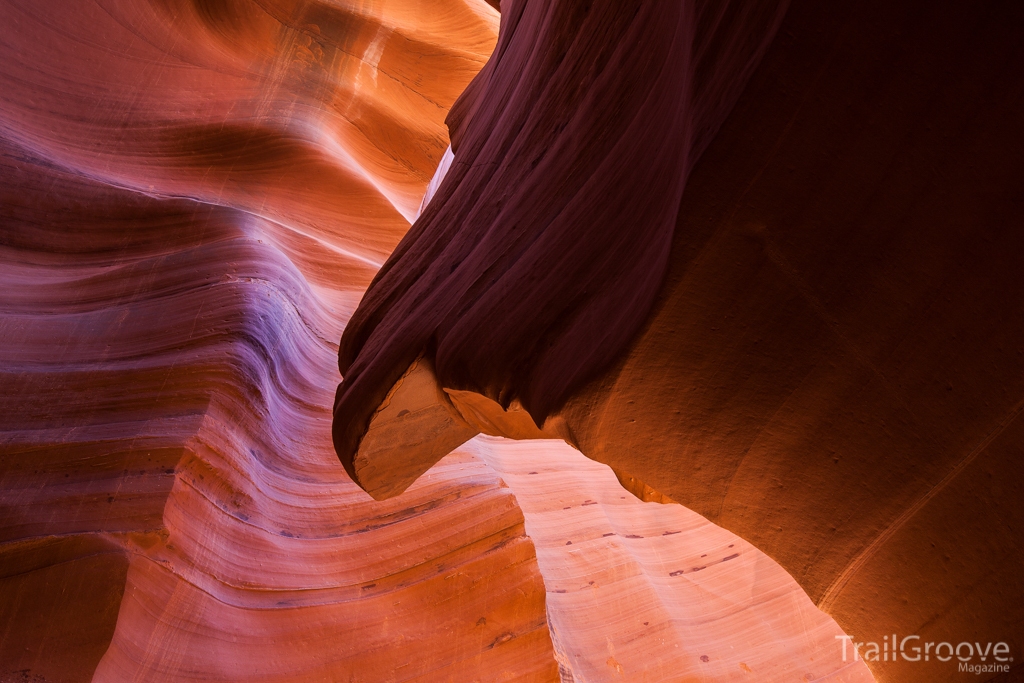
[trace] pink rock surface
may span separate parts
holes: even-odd
[[[335,339],[373,273],[404,232],[448,139],[442,122],[448,106],[482,64],[494,43],[497,15],[482,3],[390,3],[386,9],[323,3],[7,3],[0,5],[1,222],[0,366],[0,676],[52,681],[420,680],[556,680],[557,670],[545,621],[543,584],[513,496],[483,463],[459,457],[395,502],[377,506],[344,476],[329,442]]]
[[[525,515],[527,532],[537,547],[537,559],[547,587],[547,613],[563,681],[643,681],[647,682],[706,681],[813,681],[868,683],[874,680],[862,660],[854,661],[851,647],[846,660],[836,637],[844,635],[834,620],[818,610],[784,569],[753,546],[680,505],[642,502],[624,490],[609,467],[596,463],[560,441],[516,441],[480,436],[463,448],[486,461],[512,489]]]
[[[332,381],[320,370],[331,367],[339,321],[274,241],[275,225],[225,209],[132,196],[8,153],[5,177],[13,180],[3,206],[37,210],[16,216],[18,244],[6,250],[4,314],[6,387],[0,514],[4,675],[25,671],[48,680],[152,681],[322,680],[324,676],[368,680],[553,680],[557,675],[545,620],[543,583],[514,498],[489,468],[472,458],[454,458],[404,495],[386,504],[374,503],[343,475],[329,440]],[[68,246],[29,219],[41,215],[79,238]],[[395,643],[415,643],[408,658],[394,657]]]

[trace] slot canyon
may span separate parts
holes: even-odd
[[[1024,5],[1005,1],[563,0],[0,0],[0,682],[531,683],[915,683],[1024,680]]]

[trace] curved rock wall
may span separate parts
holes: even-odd
[[[456,457],[400,499],[376,505],[344,476],[329,442],[332,380],[321,371],[331,367],[341,320],[274,241],[282,227],[238,211],[181,200],[160,201],[102,186],[9,152],[4,207],[15,210],[5,251],[3,465],[2,525],[3,675],[24,671],[47,680],[311,680],[355,674],[369,680],[466,680],[486,671],[494,679],[549,681],[558,678],[545,620],[544,588],[518,506],[506,486],[480,461]],[[395,658],[394,646],[414,642],[418,657]]]
[[[622,470],[757,545],[782,564],[820,606],[862,643],[918,635],[921,643],[1008,643],[1017,667],[1024,647],[1024,599],[1021,498],[1024,358],[1019,340],[1024,330],[1020,193],[1024,139],[1016,119],[1024,104],[1024,60],[1017,44],[1024,17],[1015,5],[951,3],[856,3],[826,6],[798,3],[791,7],[775,43],[692,176],[681,204],[669,274],[651,319],[619,365],[572,400],[563,415],[584,453]],[[958,661],[871,662],[879,681],[976,681],[979,675],[958,672]]]
[[[557,680],[545,615],[543,583],[514,497],[488,467],[470,457],[453,457],[437,474],[391,504],[375,504],[343,475],[329,442],[334,342],[364,287],[403,233],[448,139],[442,122],[448,105],[480,67],[493,44],[498,16],[482,4],[450,2],[442,13],[415,3],[390,3],[387,9],[323,3],[3,3],[0,203],[2,210],[2,452],[0,456],[0,677],[46,681],[299,680],[357,677],[364,680]],[[417,656],[394,657],[401,643]]]
[[[714,12],[700,4],[506,3],[498,49],[450,114],[455,161],[437,196],[374,281],[341,342],[342,383],[335,409],[335,446],[350,475],[378,498],[400,490],[442,455],[477,432],[520,438],[563,438],[599,461],[740,534],[777,559],[843,628],[868,642],[917,636],[922,643],[1007,644],[1020,672],[1024,633],[1021,494],[1022,329],[1020,165],[1024,13],[1009,3],[795,3],[731,115],[728,106],[773,33],[781,8],[757,2]],[[958,662],[878,659],[870,664],[883,681],[959,680]],[[418,415],[433,432],[429,447],[414,440],[387,406],[416,396],[410,385],[437,389]],[[602,89],[609,68],[622,80]]]
[[[3,278],[4,384],[0,565],[0,676],[52,681],[309,681],[331,679],[415,681],[677,680],[680,672],[726,680],[797,672],[835,681],[870,681],[865,669],[837,661],[834,623],[811,606],[792,580],[757,550],[677,506],[643,505],[618,486],[611,472],[563,445],[475,442],[446,458],[400,497],[375,503],[344,476],[330,445],[331,366],[344,309],[332,310],[330,294],[342,302],[349,271],[339,271],[336,291],[315,287],[282,247],[287,231],[267,219],[183,199],[159,200],[94,182],[8,147],[3,158],[5,238]],[[695,583],[684,567],[699,549],[725,552],[730,544],[744,547],[742,570]],[[548,624],[557,624],[559,649],[552,646]]]
[[[425,354],[443,388],[478,392],[508,409],[514,400],[525,406],[539,427],[582,384],[608,365],[623,349],[645,319],[664,276],[679,202],[689,171],[721,123],[774,34],[787,3],[773,0],[745,3],[568,2],[540,3],[517,0],[503,7],[501,32],[492,59],[470,87],[451,117],[455,161],[438,193],[379,273],[342,338],[339,359],[343,378],[335,408],[335,444],[343,463],[358,481],[357,451],[376,409],[416,359]]]
[[[786,572],[754,547],[678,506],[640,503],[619,487],[612,472],[561,446],[477,440],[449,456],[397,498],[373,502],[340,470],[328,436],[338,338],[363,292],[408,228],[445,146],[447,108],[483,65],[496,40],[497,16],[484,2],[100,2],[2,3],[0,55],[0,339],[0,676],[49,681],[567,680],[871,680],[863,665],[841,661],[836,623],[815,609]],[[693,398],[685,369],[709,347],[718,351],[707,385],[728,391],[746,367],[728,360],[738,345],[693,342],[692,285],[703,252],[712,271],[734,273],[735,184],[782,178],[788,105],[818,101],[819,72],[779,84],[806,64],[849,66],[842,38],[870,24],[869,9],[837,17],[798,6],[785,40],[715,143],[710,142],[783,15],[777,3],[607,6],[512,2],[506,7],[499,53],[452,112],[455,163],[405,245],[421,245],[440,229],[458,232],[436,260],[401,246],[375,287],[386,287],[410,259],[425,267],[431,293],[469,277],[487,315],[437,344],[370,359],[401,375],[424,349],[427,385],[476,430],[545,437],[552,430],[769,550],[843,625],[888,627],[900,587],[921,580],[945,591],[914,609],[920,623],[963,623],[965,596],[989,619],[994,597],[979,588],[989,575],[1002,579],[1004,602],[1015,602],[1013,488],[1015,392],[992,379],[956,404],[962,423],[940,410],[919,425],[962,444],[927,466],[920,452],[903,463],[920,476],[854,474],[871,493],[846,497],[803,456],[800,471],[755,449],[741,473],[724,448],[703,459],[699,446],[708,435],[741,441],[768,407],[779,421],[822,396],[794,358],[855,377],[873,336],[831,310],[804,269],[825,246],[775,237],[775,225],[801,225],[768,212],[809,201],[801,195],[754,206],[771,219],[736,231],[773,264],[735,292],[751,294],[743,326],[785,301],[797,311],[779,326],[839,339],[821,359],[783,334],[766,357],[777,370],[741,407]],[[992,309],[970,307],[992,290],[1015,292],[998,258],[1016,254],[1011,233],[994,231],[972,252],[951,237],[922,252],[941,263],[967,257],[948,285],[921,265],[922,302],[960,295],[961,307],[924,306],[904,342],[949,330],[949,310],[972,311],[979,330],[950,359],[965,380],[1011,368],[1012,331]],[[879,11],[885,22],[903,20],[920,56],[940,28],[965,60],[956,88],[999,66],[1012,75],[1012,16],[972,14],[918,25]],[[1002,154],[985,158],[993,225],[1008,212],[1004,188],[1016,138],[1005,136]],[[951,21],[971,22],[1002,40],[983,58],[952,39]],[[538,306],[536,277],[571,277],[584,288],[553,307]],[[394,381],[380,379],[348,408],[369,420]],[[978,211],[976,185],[966,184],[935,212]],[[969,164],[1007,122],[987,120],[989,138],[949,144]],[[646,260],[675,235],[667,288],[655,302],[663,268]],[[568,261],[545,270],[542,233],[556,235]],[[928,565],[890,558],[914,544],[935,543]],[[835,182],[868,191],[877,161]],[[856,261],[871,282],[903,283],[866,257]],[[1018,93],[992,89],[975,98],[997,112]],[[820,542],[829,523],[855,532],[836,548]],[[898,69],[887,105],[898,110],[907,89]],[[975,636],[1013,632],[1015,611]],[[804,303],[833,327],[797,324]],[[580,387],[625,347],[628,355],[595,383]],[[494,288],[487,278],[504,269],[526,279]],[[359,339],[378,322],[362,315],[345,339]],[[722,278],[696,286],[712,303],[721,297]],[[625,215],[637,230],[598,238]],[[807,454],[796,437],[766,452]],[[468,248],[489,256],[475,264],[448,256]],[[956,533],[945,541],[930,533],[942,516]],[[714,210],[732,212],[724,227],[699,219]],[[758,190],[771,198],[793,188],[781,180]],[[538,339],[522,374],[521,341]],[[655,317],[626,348],[653,301]],[[565,193],[541,201],[554,176]],[[905,71],[933,75],[928,58]],[[841,429],[824,441],[858,443]],[[875,359],[876,378],[898,385]],[[638,57],[633,40],[642,35],[650,49]],[[632,77],[615,81],[609,59]],[[744,144],[751,130],[771,145]],[[496,173],[487,155],[508,158]],[[973,527],[955,513],[975,511]],[[799,419],[778,433],[799,434]]]

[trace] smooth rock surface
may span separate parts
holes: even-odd
[[[563,416],[585,454],[620,469],[757,545],[791,573],[816,603],[862,643],[918,635],[921,643],[1008,643],[1016,677],[1024,657],[1024,506],[1024,421],[1024,298],[1022,221],[1024,55],[1019,44],[1024,18],[1018,5],[998,3],[794,3],[764,61],[692,175],[681,206],[669,273],[651,319],[621,362],[569,402]],[[984,680],[993,674],[960,673],[957,661],[884,661],[870,662],[877,680],[902,682]]]
[[[335,409],[335,446],[346,467],[355,458],[372,412],[420,353],[433,353],[440,388],[476,395],[504,409],[522,407],[535,424],[630,478],[741,535],[778,561],[842,627],[867,643],[916,636],[923,643],[1007,644],[1017,678],[1024,669],[1023,491],[1024,307],[1021,181],[1024,138],[1019,121],[1024,105],[1024,12],[1013,2],[793,2],[775,33],[782,6],[762,4],[658,3],[505,3],[499,48],[449,114],[455,160],[437,194],[371,286],[341,341],[340,361],[344,376]],[[880,681],[979,680],[954,662],[879,659],[869,663]]]
[[[833,620],[818,610],[785,570],[750,544],[679,505],[642,502],[623,490],[610,468],[590,460],[559,440],[516,441],[480,436],[459,450],[475,453],[499,473],[514,492],[524,512],[528,534],[537,547],[537,558],[547,586],[547,613],[563,680],[593,682],[626,680],[669,683],[679,681],[818,681],[834,683],[869,683],[874,680],[863,661],[853,659],[851,648],[846,661],[835,637],[845,635]]]

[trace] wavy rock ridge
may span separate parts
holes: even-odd
[[[4,3],[2,76],[3,344],[0,649],[1,675],[51,681],[198,680],[470,680],[481,675],[548,682],[558,677],[544,614],[544,588],[515,498],[490,469],[472,458],[450,458],[451,469],[391,504],[375,505],[342,474],[329,443],[330,369],[342,325],[378,265],[404,232],[447,140],[442,121],[449,103],[482,64],[493,43],[497,16],[485,6],[453,3],[441,14],[393,2],[386,12],[330,4],[83,3]],[[412,642],[420,656],[395,659],[393,646]]]
[[[339,470],[327,433],[334,390],[334,341],[379,267],[405,233],[448,140],[442,119],[493,48],[498,16],[482,2],[339,4],[312,2],[100,2],[0,4],[5,39],[0,46],[0,159],[2,384],[0,425],[0,676],[56,681],[557,680],[871,680],[865,666],[841,661],[834,640],[840,626],[817,610],[784,570],[755,548],[681,507],[640,503],[621,489],[611,471],[552,443],[508,444],[482,438],[453,453],[391,501],[373,502]],[[529,225],[555,231],[554,245],[589,246],[573,236],[589,219],[564,210],[614,198],[575,171],[574,136],[597,136],[589,151],[615,181],[626,179],[663,202],[619,196],[603,220],[630,217],[650,236],[636,252],[622,236],[592,244],[621,258],[602,261],[574,254],[594,276],[575,294],[620,316],[585,315],[559,327],[567,301],[534,317],[552,330],[526,362],[514,347],[530,329],[455,325],[445,348],[412,334],[413,345],[368,361],[386,366],[360,402],[345,393],[362,429],[423,351],[424,384],[388,403],[398,419],[406,398],[464,421],[468,437],[479,431],[522,437],[563,436],[762,544],[812,589],[825,573],[794,571],[807,544],[786,545],[708,493],[706,500],[671,476],[674,448],[636,446],[657,433],[666,386],[678,393],[678,368],[651,378],[650,337],[680,329],[664,299],[678,286],[679,240],[704,233],[678,230],[676,209],[685,184],[702,149],[712,169],[723,152],[708,145],[783,17],[777,3],[710,5],[592,7],[518,2],[507,6],[497,55],[451,113],[455,164],[405,244],[417,244],[433,229],[488,225],[483,247],[453,238],[451,249],[481,248],[491,256],[451,279],[450,253],[432,262],[401,246],[376,287],[401,272],[405,258],[426,266],[430,291],[479,276],[484,309],[523,311],[537,303],[533,277],[545,236],[529,235],[507,254],[513,207],[552,175],[566,179],[558,218]],[[1013,453],[1012,409],[981,444]],[[493,369],[478,343],[511,351],[496,381],[477,381]],[[521,78],[533,112],[524,119],[516,91],[495,99],[491,90]],[[991,514],[1013,544],[1015,525],[996,491]],[[409,485],[380,459],[372,459],[391,494]],[[775,499],[749,516],[772,522],[790,509]],[[494,289],[485,277],[506,267],[523,282]],[[521,207],[523,220],[553,211],[548,200]],[[621,428],[636,404],[646,436]],[[603,40],[567,39],[566,25],[600,33]],[[499,152],[510,160],[503,174],[481,168]],[[664,253],[674,234],[676,253],[659,268],[646,257]],[[677,60],[678,71],[651,73],[657,59]],[[577,64],[597,65],[579,91]],[[599,375],[619,349],[628,351],[610,375]],[[652,304],[656,318],[627,349]],[[473,221],[444,223],[445,212],[463,211]],[[605,61],[634,76],[616,83]],[[640,35],[652,48],[633,63]],[[346,339],[367,335],[363,316]],[[637,122],[665,122],[658,136]],[[670,290],[655,300],[666,267]],[[848,619],[838,596],[825,604]],[[849,602],[866,593],[831,591]],[[633,168],[653,151],[658,164]]]

